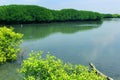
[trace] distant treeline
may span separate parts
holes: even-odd
[[[120,14],[102,14],[104,18],[120,18]]]
[[[96,12],[88,11],[82,11],[73,9],[69,9],[55,10],[51,10],[43,7],[32,5],[7,5],[3,6],[0,6],[0,23],[34,23],[49,22],[55,22],[70,21],[94,21],[98,20],[96,21],[102,20],[103,16],[102,14]]]

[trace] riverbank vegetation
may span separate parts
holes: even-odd
[[[32,52],[29,57],[25,60],[24,59],[22,65],[21,63],[21,67],[18,71],[23,75],[23,80],[87,80],[85,79],[92,80],[92,79],[99,80],[106,80],[106,78],[98,75],[97,76],[96,71],[92,70],[91,71],[88,67],[81,65],[73,65],[69,63],[63,63],[62,60],[59,59],[54,56],[52,56],[48,53],[47,55],[43,57],[42,54],[42,52]],[[11,61],[16,60],[17,56],[17,54],[19,51],[20,50],[19,45],[21,42],[22,34],[18,33],[15,33],[12,28],[1,27],[0,30],[0,63],[3,63],[7,61]]]
[[[105,78],[97,75],[95,72],[96,71],[89,71],[89,68],[85,66],[81,65],[73,65],[69,63],[68,65],[68,63],[64,63],[59,59],[54,56],[52,56],[49,54],[46,55],[46,57],[42,57],[42,52],[32,52],[29,57],[29,58],[23,61],[21,69],[19,69],[19,72],[23,74],[24,78],[24,80],[94,80],[92,79],[97,80],[105,80]]]
[[[120,18],[120,14],[102,14],[104,18]]]
[[[0,6],[0,23],[35,23],[50,22],[55,22],[70,21],[98,21],[102,20],[103,17],[102,16],[100,13],[89,11],[82,11],[73,9],[69,9],[55,10],[51,10],[43,7],[32,5],[7,5],[3,6]]]
[[[24,60],[22,64],[21,69],[19,69],[19,72],[23,74],[24,78],[24,80],[87,80],[85,79],[92,80],[92,79],[99,80],[105,80],[105,78],[97,75],[95,72],[96,71],[89,71],[89,68],[85,66],[79,65],[74,65],[66,63],[64,63],[59,59],[54,56],[52,56],[49,54],[45,55],[47,56],[43,58],[42,56],[42,52],[33,52],[28,59]],[[103,14],[105,15],[96,12],[86,11],[81,11],[73,9],[52,10],[43,7],[31,5],[7,5],[5,6],[0,6],[0,23],[5,23],[9,24],[14,23],[32,23],[55,22],[74,21],[100,21],[104,18],[110,18],[111,14]],[[19,45],[21,42],[22,34],[16,33],[12,30],[14,29],[9,29],[5,27],[1,27],[3,28],[0,28],[0,63],[3,63],[9,61],[13,61],[17,59],[17,54],[20,50]],[[49,34],[51,29],[49,29],[49,30],[43,37]],[[120,16],[115,14],[116,15],[112,15],[112,17],[120,17]],[[76,28],[73,32],[77,31],[80,28]],[[91,29],[92,28],[88,26],[87,29]],[[86,29],[85,28],[81,28],[81,29],[82,30]],[[71,33],[71,31],[68,32]],[[64,30],[63,32],[65,32]]]
[[[19,51],[20,50],[19,45],[21,42],[22,34],[16,33],[12,30],[14,29],[10,29],[5,27],[1,27],[0,30],[0,63],[3,63],[7,61],[11,61],[16,60],[17,56],[17,54]]]

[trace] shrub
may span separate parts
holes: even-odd
[[[104,78],[97,75],[96,74],[94,71],[89,71],[88,67],[81,65],[73,65],[69,63],[64,63],[59,59],[54,56],[52,56],[49,54],[45,55],[47,56],[43,58],[42,56],[42,52],[32,52],[29,57],[29,58],[23,61],[22,66],[19,70],[19,72],[23,74],[24,76],[24,80],[105,80]]]
[[[22,34],[17,33],[13,32],[13,29],[12,28],[10,29],[6,27],[1,27],[0,30],[0,63],[4,63],[3,62],[16,60],[17,56],[16,52],[17,53],[18,53],[20,49],[19,47],[20,41],[21,43]]]

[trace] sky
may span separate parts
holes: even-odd
[[[115,13],[119,14],[120,12],[120,0],[0,0],[0,5],[4,5],[15,4],[27,4],[32,5],[30,4],[35,5],[37,5],[45,7],[51,9],[59,10],[65,8],[71,8],[79,10],[85,10],[98,12],[103,13],[112,13],[116,14]]]

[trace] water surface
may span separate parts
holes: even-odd
[[[51,52],[51,54],[61,59],[65,62],[69,62],[75,64],[81,64],[88,65],[89,62],[93,62],[99,70],[107,75],[112,77],[116,80],[120,80],[120,64],[119,60],[120,56],[120,19],[107,19],[102,22],[86,22],[82,23],[80,22],[60,23],[39,24],[33,24],[13,25],[14,28],[15,26],[15,31],[18,32],[23,33],[24,35],[23,39],[24,39],[23,43],[21,45],[22,49],[25,53],[24,59],[25,58],[26,58],[28,54],[31,50],[37,51],[42,50],[44,53]],[[4,67],[0,66],[0,69],[4,70],[5,68],[5,71],[7,67],[3,68]],[[5,74],[5,73],[1,72],[0,75]],[[7,71],[9,72],[12,68],[11,69]],[[7,79],[2,79],[5,80]]]

